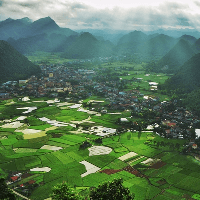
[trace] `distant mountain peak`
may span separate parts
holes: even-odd
[[[51,22],[56,24],[54,20],[50,17],[49,16],[47,17],[41,18],[33,22],[34,23],[39,23],[37,22],[42,23],[50,23]]]
[[[35,21],[31,24],[31,26],[36,32],[40,30],[47,30],[49,31],[54,30],[54,31],[59,29],[60,28],[53,19],[49,17],[44,17],[46,18],[41,18]]]
[[[10,22],[15,20],[11,18],[10,18],[8,18],[2,22],[6,23]]]
[[[89,39],[97,41],[97,40],[91,33],[87,32],[83,32],[80,36],[80,39]]]
[[[20,20],[28,23],[32,23],[33,21],[27,17],[23,17],[25,18],[21,18]]]

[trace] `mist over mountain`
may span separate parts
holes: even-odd
[[[166,85],[172,88],[173,89],[178,89],[187,93],[199,88],[200,88],[200,81],[199,76],[200,78],[200,53],[199,53],[195,55],[182,65],[177,73],[166,82]]]
[[[139,46],[148,39],[148,36],[144,33],[140,31],[133,31],[135,32],[131,32],[125,35],[120,38],[116,47],[118,54],[124,54],[129,53],[127,54],[137,53],[138,51]]]
[[[26,38],[21,38],[17,40],[12,39],[14,38],[10,38],[6,41],[10,44],[18,51],[23,54],[27,54],[32,53],[36,51],[53,52],[62,52],[66,51],[69,46],[74,42],[75,42],[78,37],[79,36],[73,35],[72,35],[68,37],[64,35],[57,33],[45,34],[47,33],[43,33],[38,35],[28,37]]]
[[[162,58],[158,61],[157,65],[159,69],[163,69],[165,68],[169,71],[174,72],[178,70],[181,65],[182,65],[193,56],[195,55],[195,52],[190,44],[186,41],[182,39],[180,40],[179,40],[177,44]]]
[[[193,45],[193,49],[198,53],[200,52],[200,39],[198,39]]]
[[[176,28],[178,29],[159,29],[152,31],[144,31],[144,33],[149,34],[153,34],[157,33],[159,34],[163,34],[176,38],[178,38],[184,35],[188,35],[192,36],[196,38],[199,38],[200,36],[199,30],[198,32],[196,29],[183,28],[185,29],[181,28],[182,29]]]
[[[113,51],[112,50],[112,44],[97,40],[93,35],[87,32],[86,32],[82,34],[81,34],[78,38],[67,50],[63,55],[63,57],[70,58],[90,58],[102,56],[107,56],[112,55]]]
[[[40,73],[40,68],[31,62],[24,56],[17,51],[10,45],[5,41],[0,40],[0,71],[1,71],[0,75],[0,79],[1,81],[8,80],[14,80],[23,79],[29,77],[34,74],[35,75],[39,73]]]
[[[157,34],[153,36],[151,34],[149,37],[150,39],[148,40],[139,47],[139,49],[138,49],[141,54],[144,54],[148,56],[148,57],[157,56],[164,56],[176,43],[176,39],[172,37],[162,34]]]
[[[10,38],[6,41],[11,45],[18,51],[23,54],[26,54],[37,51],[48,51],[49,49],[49,44],[48,35],[46,33],[42,33],[42,34],[37,35],[25,38],[21,38],[17,40],[12,39],[14,38]]]
[[[192,45],[196,43],[195,42],[198,40],[196,38],[190,35],[185,35],[187,34],[183,35],[178,39],[182,39],[186,41],[190,44]]]
[[[16,39],[30,37],[44,33],[49,34],[54,33],[58,33],[62,34],[66,36],[75,35],[77,35],[77,33],[67,28],[61,28],[57,25],[55,21],[49,17],[45,17],[33,22],[28,18],[17,19],[17,20],[12,19],[8,18],[7,20],[0,22],[0,39],[2,40],[6,40],[11,37],[14,39]]]
[[[16,20],[8,18],[7,20],[0,22],[0,39],[6,40],[18,51],[23,54],[29,54],[37,51],[54,52],[65,52],[62,56],[69,58],[89,58],[116,55],[134,55],[147,62],[153,59],[156,60],[160,59],[158,63],[158,69],[161,69],[165,66],[171,70],[175,70],[196,53],[198,53],[200,48],[197,38],[191,35],[184,34],[177,38],[161,33],[165,31],[159,29],[158,33],[148,32],[149,35],[141,31],[132,31],[132,32],[107,29],[103,30],[87,29],[93,33],[85,32],[78,33],[67,28],[60,28],[52,18],[48,17],[44,17],[33,22],[28,18],[24,18]]]
[[[26,20],[21,19],[17,20],[14,20],[10,18],[9,18],[4,21],[0,22],[0,39],[2,40],[6,40],[10,37],[17,39],[25,36],[28,29],[29,24],[27,24]]]

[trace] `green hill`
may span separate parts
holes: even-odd
[[[148,36],[144,33],[140,31],[133,31],[135,32],[130,32],[130,33],[125,35],[120,38],[117,45],[116,50],[118,53],[119,54],[124,54],[128,53],[130,54],[139,52],[138,51],[138,49],[141,44],[147,40],[148,40]]]
[[[192,45],[198,40],[196,38],[190,35],[185,35],[187,34],[183,35],[179,38],[182,39],[184,39],[186,41],[190,44]]]
[[[21,54],[5,41],[0,41],[0,80],[1,82],[9,80],[14,80],[23,79],[28,77],[31,75],[40,73],[40,68],[29,61],[26,57]]]
[[[41,34],[25,38],[21,38],[17,40],[12,39],[14,38],[10,38],[6,41],[11,45],[19,52],[23,54],[26,54],[37,51],[48,51],[49,49],[49,42],[47,34],[43,33],[44,34]]]
[[[61,28],[57,25],[55,21],[49,17],[45,17],[37,20],[33,22],[28,18],[24,18],[15,20],[10,18],[0,22],[0,40],[8,40],[8,38],[12,38],[16,40],[17,40],[21,38],[26,38],[31,37],[37,35],[45,34],[50,35],[51,33],[55,33],[64,35],[68,37],[68,36],[73,35],[79,35],[75,32],[68,28]]]
[[[160,89],[165,90],[172,95],[174,94],[178,95],[178,99],[183,99],[183,104],[189,109],[199,116],[200,116],[200,53],[198,53],[186,62],[184,64],[180,69],[179,72],[166,81],[165,84],[160,86]]]
[[[87,32],[86,32],[82,34],[81,34],[75,42],[69,47],[65,53],[63,53],[63,57],[70,58],[86,59],[91,58],[97,57],[106,56],[112,55],[113,51],[112,52],[113,45],[109,43],[102,41],[97,40],[93,35]]]
[[[162,58],[158,61],[157,66],[158,69],[167,69],[167,71],[174,72],[178,70],[180,66],[181,66],[194,55],[195,55],[195,52],[191,46],[188,42],[182,39],[180,40],[179,40],[177,44]]]
[[[199,88],[200,88],[200,53],[193,56],[193,57],[186,62],[184,64],[179,70],[179,72],[169,79],[166,83],[167,88],[171,90],[179,90],[182,94],[182,92],[187,93]]]
[[[194,46],[192,46],[194,50],[198,53],[200,52],[200,39],[199,39],[192,45]]]
[[[149,36],[151,39],[148,40],[143,44],[139,47],[139,52],[146,55],[150,57],[155,56],[164,56],[176,43],[176,39],[172,37],[162,34],[160,34],[152,38]]]

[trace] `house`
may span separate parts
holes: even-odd
[[[29,81],[26,80],[19,80],[19,84],[25,84]]]
[[[125,118],[120,118],[120,122],[125,123],[130,122]]]
[[[198,145],[197,147],[197,144],[193,144],[192,147],[193,149],[197,149]]]
[[[12,183],[16,182],[17,181],[21,180],[21,176],[16,175],[11,177],[10,178]]]

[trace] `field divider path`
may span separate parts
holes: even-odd
[[[32,200],[24,196],[12,189],[11,189],[14,194],[22,198],[28,200]]]

